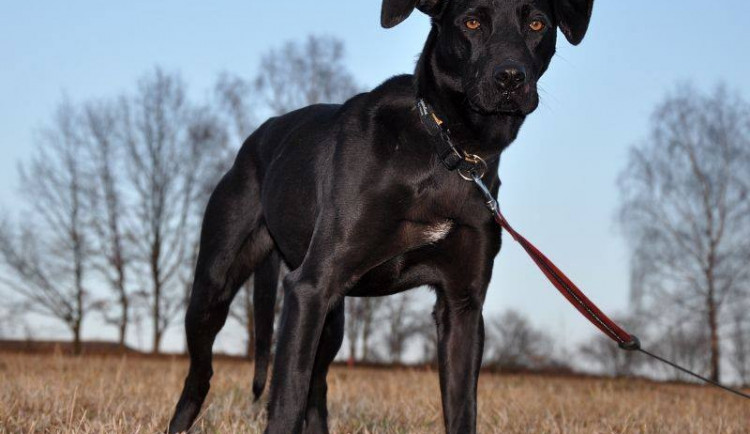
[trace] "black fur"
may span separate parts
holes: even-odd
[[[285,298],[270,393],[268,433],[327,432],[326,373],[344,338],[344,296],[382,296],[426,285],[436,291],[435,317],[439,340],[440,379],[446,432],[475,433],[477,383],[483,347],[482,308],[495,257],[500,248],[500,233],[473,185],[441,166],[415,108],[417,97],[424,98],[450,127],[454,139],[464,150],[491,162],[486,181],[495,195],[498,188],[498,155],[514,140],[524,120],[538,105],[536,82],[546,70],[555,51],[557,25],[572,43],[579,43],[585,34],[594,0],[384,0],[381,20],[386,28],[400,23],[416,8],[432,16],[432,28],[414,74],[392,78],[370,92],[358,95],[341,105],[313,105],[267,121],[243,143],[234,165],[214,191],[204,218],[200,251],[186,325],[191,365],[169,432],[186,431],[196,418],[210,386],[212,343],[225,321],[229,305],[239,286],[255,272],[257,357],[253,390],[257,397],[263,392],[269,355],[280,257],[292,270],[284,280]],[[544,22],[546,29],[536,32],[528,26],[534,19]],[[482,25],[471,31],[465,24],[472,18]],[[508,88],[507,77],[522,77]]]

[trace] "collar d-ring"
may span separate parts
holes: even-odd
[[[464,157],[464,164],[461,164],[457,170],[458,174],[466,181],[474,181],[475,177],[482,179],[487,171],[487,164],[480,156],[473,154],[466,154]]]

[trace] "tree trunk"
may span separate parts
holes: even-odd
[[[127,298],[123,293],[120,300],[122,311],[119,326],[119,330],[118,343],[120,348],[124,350],[126,345],[126,340],[127,328],[129,320],[129,304]]]
[[[73,342],[73,354],[77,356],[82,354],[81,330],[81,321],[76,321],[72,324]]]
[[[160,345],[162,334],[160,326],[161,316],[160,307],[161,289],[157,282],[154,292],[154,304],[152,312],[153,330],[153,341],[152,354],[159,354],[160,350]]]
[[[154,325],[153,336],[153,343],[152,354],[159,354],[160,350],[160,345],[162,334],[160,330],[159,329],[158,325]]]
[[[75,278],[76,292],[76,297],[75,316],[73,328],[74,339],[73,346],[73,351],[74,355],[79,355],[82,353],[81,338],[81,330],[84,312],[83,263],[83,258],[81,238],[75,230],[72,236],[74,244]],[[77,205],[75,210],[73,215],[77,215]]]
[[[710,365],[710,379],[716,382],[720,382],[720,350],[718,330],[718,322],[716,304],[713,295],[713,291],[709,289],[708,310],[708,319],[710,331],[710,352],[711,356]]]
[[[714,246],[712,243],[708,257],[708,266],[706,270],[706,277],[708,289],[707,299],[708,317],[708,323],[710,334],[710,379],[716,382],[720,382],[720,349],[718,325],[718,318],[714,269],[716,260],[716,255]],[[710,214],[707,215],[709,221],[711,221]]]
[[[152,354],[157,354],[160,352],[161,332],[160,321],[161,323],[161,311],[160,307],[161,293],[161,280],[159,263],[161,244],[161,237],[157,230],[155,238],[152,244],[151,259],[151,269],[153,288],[153,307],[152,311],[153,331],[153,343]]]

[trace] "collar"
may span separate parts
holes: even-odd
[[[452,171],[457,170],[460,176],[469,181],[471,181],[476,177],[482,178],[487,170],[487,163],[479,156],[467,153],[454,143],[451,138],[450,131],[446,126],[444,122],[426,102],[421,97],[417,101],[417,108],[421,121],[425,128],[432,138],[436,153],[440,161],[448,170]]]

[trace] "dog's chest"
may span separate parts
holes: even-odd
[[[401,239],[406,241],[407,249],[437,244],[449,237],[459,226],[480,226],[487,218],[486,210],[482,201],[472,183],[465,181],[454,172],[449,172],[440,167],[436,174],[415,184],[417,187],[411,189],[412,195],[386,201],[391,203],[398,202],[410,204],[403,212],[401,231]]]
[[[453,226],[453,222],[449,220],[443,221],[427,225],[426,226],[423,231],[423,235],[425,239],[428,243],[435,243],[445,238],[449,233]]]
[[[446,219],[439,219],[439,220],[427,222],[421,221],[404,221],[400,228],[401,238],[406,245],[411,249],[423,246],[437,243],[446,238],[454,227],[454,221]]]

